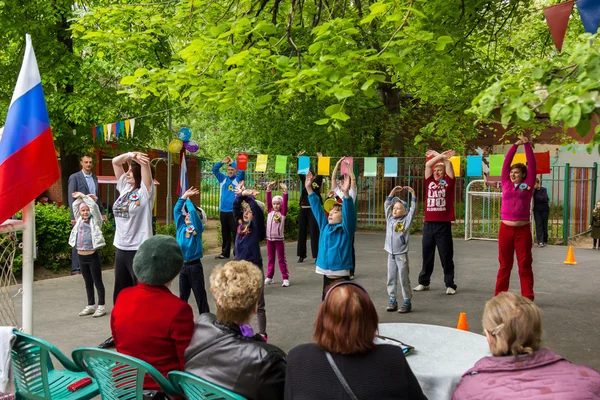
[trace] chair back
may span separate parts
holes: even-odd
[[[73,351],[72,355],[74,362],[97,380],[102,400],[143,400],[143,387],[144,379],[147,373],[157,383],[164,392],[170,395],[180,395],[179,390],[175,389],[171,384],[161,373],[148,363],[131,356],[118,353],[110,350],[95,348],[80,348]]]
[[[30,398],[49,399],[52,397],[50,391],[49,381],[48,377],[50,372],[54,370],[51,354],[55,356],[67,369],[74,371],[80,371],[69,359],[54,346],[43,340],[33,336],[15,330],[16,340],[11,351],[11,358],[16,392],[20,396]]]
[[[177,371],[173,371],[168,374],[168,377],[173,386],[181,389],[184,393],[186,398],[190,400],[246,400],[245,398],[228,390],[189,373]]]

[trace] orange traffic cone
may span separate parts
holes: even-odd
[[[467,331],[469,330],[468,326],[467,317],[465,312],[460,312],[460,313],[456,329]]]
[[[571,245],[570,247],[569,245],[568,252],[566,258],[566,260],[562,263],[564,264],[571,265],[575,265],[578,263],[575,261],[574,252]]]

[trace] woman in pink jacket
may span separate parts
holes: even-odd
[[[600,372],[586,366],[571,363],[549,349],[541,348],[542,324],[540,311],[534,303],[528,299],[512,292],[503,292],[486,303],[482,322],[492,355],[481,359],[463,375],[453,395],[452,400],[503,400],[507,399],[548,400],[577,400],[600,399]]]
[[[532,148],[527,138],[521,136],[519,140],[511,147],[505,158],[502,170],[502,190],[501,223],[498,237],[499,255],[500,266],[498,271],[495,291],[495,295],[508,291],[515,253],[516,251],[521,287],[521,294],[533,301],[534,297],[534,282],[532,266],[532,237],[530,224],[531,214],[531,201],[533,196],[536,176],[536,162]],[[511,165],[517,149],[522,143],[526,154],[527,166],[521,163]]]

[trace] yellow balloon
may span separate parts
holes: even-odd
[[[174,139],[168,146],[168,151],[172,153],[179,153],[183,147],[183,143],[181,140],[177,139]]]

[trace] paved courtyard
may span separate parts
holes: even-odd
[[[455,240],[455,254],[457,295],[445,296],[442,271],[437,258],[430,291],[414,293],[412,314],[389,313],[384,310],[388,300],[386,292],[386,253],[382,249],[384,238],[383,233],[358,233],[356,239],[357,279],[369,292],[379,313],[380,322],[407,322],[433,324],[454,327],[460,312],[467,312],[470,331],[482,333],[481,318],[485,302],[493,295],[497,266],[497,243],[489,241],[473,241]],[[563,265],[567,249],[561,246],[549,246],[541,249],[533,248],[536,303],[543,311],[545,344],[569,360],[600,369],[598,330],[600,326],[600,298],[598,288],[600,280],[600,250],[577,249],[575,255],[579,264],[574,266]],[[34,334],[49,341],[68,354],[75,348],[83,346],[95,346],[110,335],[109,315],[97,319],[76,316],[86,303],[83,278],[79,275],[34,282]],[[311,341],[313,322],[320,302],[322,277],[314,273],[315,264],[311,258],[300,264],[296,262],[296,243],[287,243],[286,248],[289,263],[291,287],[282,289],[280,272],[276,270],[275,279],[277,284],[266,287],[266,297],[269,341],[287,351],[299,344]],[[415,236],[411,241],[409,256],[411,268],[410,277],[414,287],[417,283],[417,277],[421,267],[421,237]],[[112,307],[113,271],[108,269],[103,276],[107,290],[108,312]],[[203,262],[208,286],[208,275],[217,264],[213,254],[206,254]],[[511,290],[519,291],[520,286],[516,266],[511,279]],[[177,281],[172,286],[173,293],[178,293]],[[190,302],[197,314],[193,295]],[[214,312],[212,297],[209,293],[209,301]],[[266,248],[263,248],[263,257],[266,263]]]

